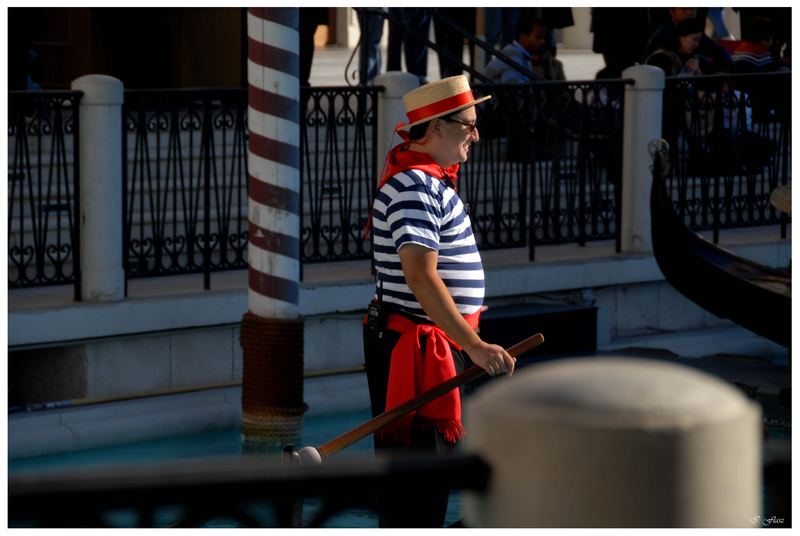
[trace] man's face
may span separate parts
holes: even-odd
[[[545,55],[546,49],[546,31],[544,26],[537,22],[528,34],[522,34],[522,42],[519,43],[532,55],[532,62],[537,63],[541,62]]]
[[[466,162],[471,144],[479,140],[479,135],[477,127],[473,129],[465,125],[475,125],[477,121],[477,115],[474,105],[460,112],[449,120],[444,120],[441,129],[447,151],[447,158],[450,163]]]

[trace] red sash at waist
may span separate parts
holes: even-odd
[[[386,402],[386,412],[454,377],[456,373],[451,347],[462,350],[442,329],[435,325],[416,323],[407,317],[397,314],[389,314],[385,328],[402,334],[392,351]],[[441,433],[447,442],[454,443],[463,437],[464,432],[461,420],[461,403],[459,390],[454,389],[379,430],[376,435],[406,444],[410,444],[412,424],[425,427],[433,427]],[[478,327],[480,311],[463,317],[474,330]],[[425,350],[423,354],[420,342],[421,335],[426,337]]]

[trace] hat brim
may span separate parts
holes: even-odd
[[[455,108],[439,113],[418,121],[410,123],[398,125],[395,130],[406,130],[411,128],[414,126],[425,123],[443,116],[451,114],[476,105],[492,98],[492,96],[490,95],[479,98]]]

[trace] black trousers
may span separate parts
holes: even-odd
[[[397,527],[443,527],[450,490],[425,490],[424,482],[420,486],[412,495],[405,491],[387,491],[378,494],[377,499],[379,518],[380,528]],[[400,333],[384,329],[382,338],[377,331],[364,326],[363,336],[366,368],[373,417],[385,412],[388,381],[392,350],[400,338]],[[413,449],[418,452],[446,455],[454,451],[455,445],[444,441],[442,435],[433,429],[413,428],[411,445],[403,445],[384,439],[374,438],[376,455],[399,453]],[[456,373],[463,372],[467,365],[467,357],[461,352],[452,348]],[[424,352],[425,339],[420,341]]]

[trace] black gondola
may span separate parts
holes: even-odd
[[[740,325],[789,349],[791,336],[791,277],[788,272],[759,264],[733,254],[713,244],[688,228],[674,212],[671,199],[667,191],[661,163],[663,155],[656,151],[654,155],[653,182],[651,197],[651,218],[653,249],[656,260],[667,281],[676,289],[699,306],[720,317],[727,318]]]

